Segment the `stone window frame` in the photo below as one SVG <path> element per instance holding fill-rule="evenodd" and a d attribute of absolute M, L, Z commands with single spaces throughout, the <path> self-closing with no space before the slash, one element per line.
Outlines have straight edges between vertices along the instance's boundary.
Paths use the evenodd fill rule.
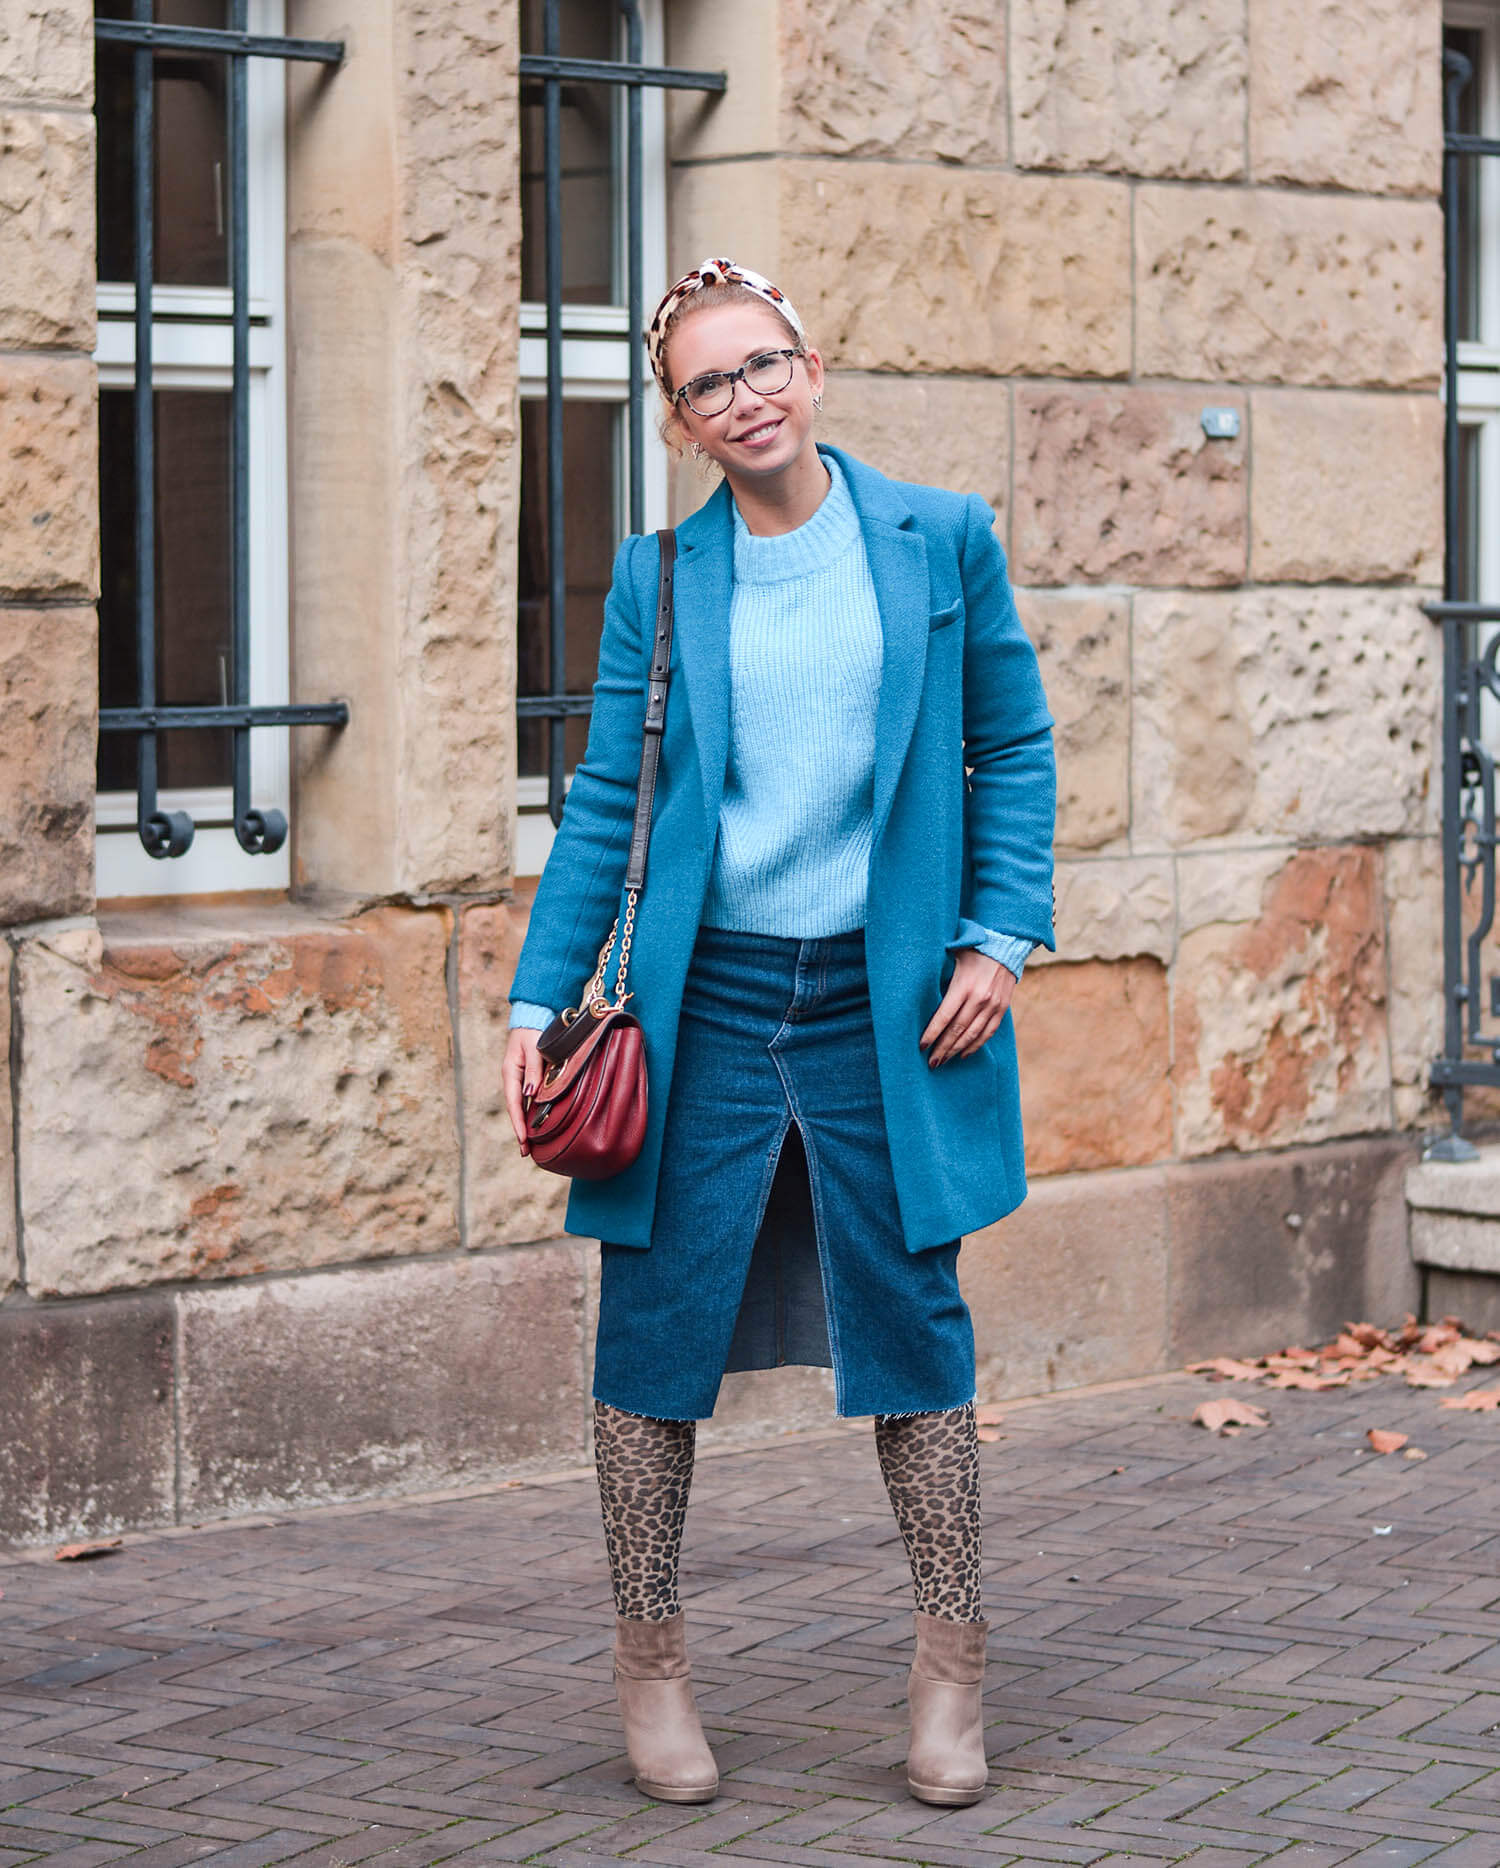
<path fill-rule="evenodd" d="M 628 343 L 639 340 L 628 331 L 628 307 L 578 304 L 564 307 L 563 396 L 625 405 L 628 400 Z M 648 88 L 642 92 L 643 164 L 642 261 L 648 304 L 667 284 L 667 212 L 668 150 L 664 92 Z M 539 876 L 555 835 L 549 815 L 546 777 L 517 777 L 513 874 L 522 878 Z M 653 419 L 656 385 L 647 371 L 642 391 L 648 411 L 645 432 L 644 524 L 648 531 L 670 523 L 670 459 Z M 546 305 L 524 299 L 520 306 L 520 379 L 518 399 L 546 402 Z M 640 0 L 643 63 L 665 65 L 665 0 Z M 623 476 L 617 483 L 617 510 L 613 517 L 616 541 L 623 539 L 627 527 Z M 623 197 L 617 194 L 615 208 L 622 239 L 626 215 Z M 624 163 L 620 161 L 616 177 L 623 177 Z"/>
<path fill-rule="evenodd" d="M 277 706 L 290 700 L 289 503 L 286 260 L 287 121 L 285 65 L 278 59 L 247 60 L 251 314 L 250 387 L 250 587 L 251 703 Z M 95 793 L 95 894 L 100 901 L 252 891 L 287 891 L 291 885 L 290 840 L 272 855 L 246 853 L 233 833 L 232 788 L 160 791 L 161 811 L 187 810 L 197 829 L 192 846 L 184 855 L 164 862 L 148 855 L 137 835 L 135 791 Z M 153 292 L 153 382 L 157 388 L 228 390 L 232 382 L 231 287 L 156 287 Z M 132 388 L 134 381 L 134 290 L 128 283 L 97 282 L 98 336 L 94 355 L 100 390 Z M 253 783 L 257 807 L 291 813 L 291 753 L 289 728 L 260 728 L 250 737 Z M 285 31 L 285 0 L 249 0 L 249 31 L 277 37 Z"/>

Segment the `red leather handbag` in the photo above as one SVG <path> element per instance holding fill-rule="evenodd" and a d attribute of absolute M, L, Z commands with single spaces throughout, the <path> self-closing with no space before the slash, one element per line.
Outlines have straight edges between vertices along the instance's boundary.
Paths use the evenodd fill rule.
<path fill-rule="evenodd" d="M 604 944 L 581 1006 L 561 1012 L 536 1040 L 545 1068 L 540 1082 L 524 1103 L 527 1151 L 540 1167 L 568 1176 L 597 1180 L 619 1173 L 632 1164 L 642 1148 L 647 1123 L 648 1095 L 644 1040 L 638 1019 L 624 1008 L 632 995 L 626 987 L 638 900 L 643 891 L 661 739 L 664 728 L 674 617 L 675 532 L 658 532 L 661 559 L 656 626 L 647 695 L 635 816 L 625 881 L 626 905 Z M 619 955 L 612 1000 L 608 995 L 607 975 L 618 937 Z"/>

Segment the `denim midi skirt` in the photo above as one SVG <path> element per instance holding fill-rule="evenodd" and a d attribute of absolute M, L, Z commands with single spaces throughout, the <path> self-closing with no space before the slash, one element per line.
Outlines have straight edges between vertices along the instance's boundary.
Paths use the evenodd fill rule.
<path fill-rule="evenodd" d="M 631 1413 L 675 1420 L 709 1417 L 725 1371 L 796 1364 L 831 1366 L 840 1416 L 946 1411 L 969 1402 L 975 1392 L 974 1331 L 957 1282 L 958 1240 L 913 1254 L 902 1236 L 878 1076 L 862 932 L 800 940 L 702 927 L 697 937 L 682 1004 L 650 1249 L 603 1243 L 594 1397 Z"/>

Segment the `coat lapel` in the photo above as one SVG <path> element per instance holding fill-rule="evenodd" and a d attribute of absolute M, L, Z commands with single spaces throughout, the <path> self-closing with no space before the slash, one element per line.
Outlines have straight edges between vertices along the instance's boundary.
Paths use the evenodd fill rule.
<path fill-rule="evenodd" d="M 730 706 L 729 631 L 733 583 L 733 528 L 728 485 L 722 484 L 706 504 L 677 528 L 678 556 L 674 579 L 675 640 L 701 773 L 706 821 L 711 841 L 718 822 L 727 762 Z"/>
<path fill-rule="evenodd" d="M 873 835 L 878 840 L 888 817 L 917 716 L 925 671 L 930 603 L 926 544 L 894 482 L 839 450 L 831 449 L 843 467 L 860 520 L 882 626 L 882 672 L 876 724 Z M 729 631 L 733 584 L 733 525 L 729 487 L 723 483 L 705 505 L 677 528 L 679 554 L 675 579 L 676 640 L 700 766 L 706 822 L 712 832 L 718 822 L 727 765 L 730 705 Z"/>
<path fill-rule="evenodd" d="M 844 470 L 859 517 L 882 626 L 882 677 L 877 705 L 872 838 L 877 843 L 887 820 L 916 721 L 925 673 L 930 603 L 926 543 L 895 483 L 837 449 L 832 449 Z"/>

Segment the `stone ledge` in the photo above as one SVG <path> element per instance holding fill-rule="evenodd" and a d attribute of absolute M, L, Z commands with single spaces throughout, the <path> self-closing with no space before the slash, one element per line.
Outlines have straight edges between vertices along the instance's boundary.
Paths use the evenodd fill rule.
<path fill-rule="evenodd" d="M 1410 1215 L 1410 1250 L 1415 1263 L 1448 1271 L 1500 1276 L 1500 1155 L 1500 1146 L 1481 1149 L 1479 1160 L 1462 1163 L 1427 1161 L 1412 1165 L 1405 1178 L 1405 1193 Z"/>
<path fill-rule="evenodd" d="M 1405 1188 L 1408 1205 L 1414 1209 L 1480 1217 L 1500 1217 L 1500 1145 L 1480 1149 L 1479 1159 L 1463 1163 L 1424 1161 L 1414 1164 L 1406 1174 Z"/>

